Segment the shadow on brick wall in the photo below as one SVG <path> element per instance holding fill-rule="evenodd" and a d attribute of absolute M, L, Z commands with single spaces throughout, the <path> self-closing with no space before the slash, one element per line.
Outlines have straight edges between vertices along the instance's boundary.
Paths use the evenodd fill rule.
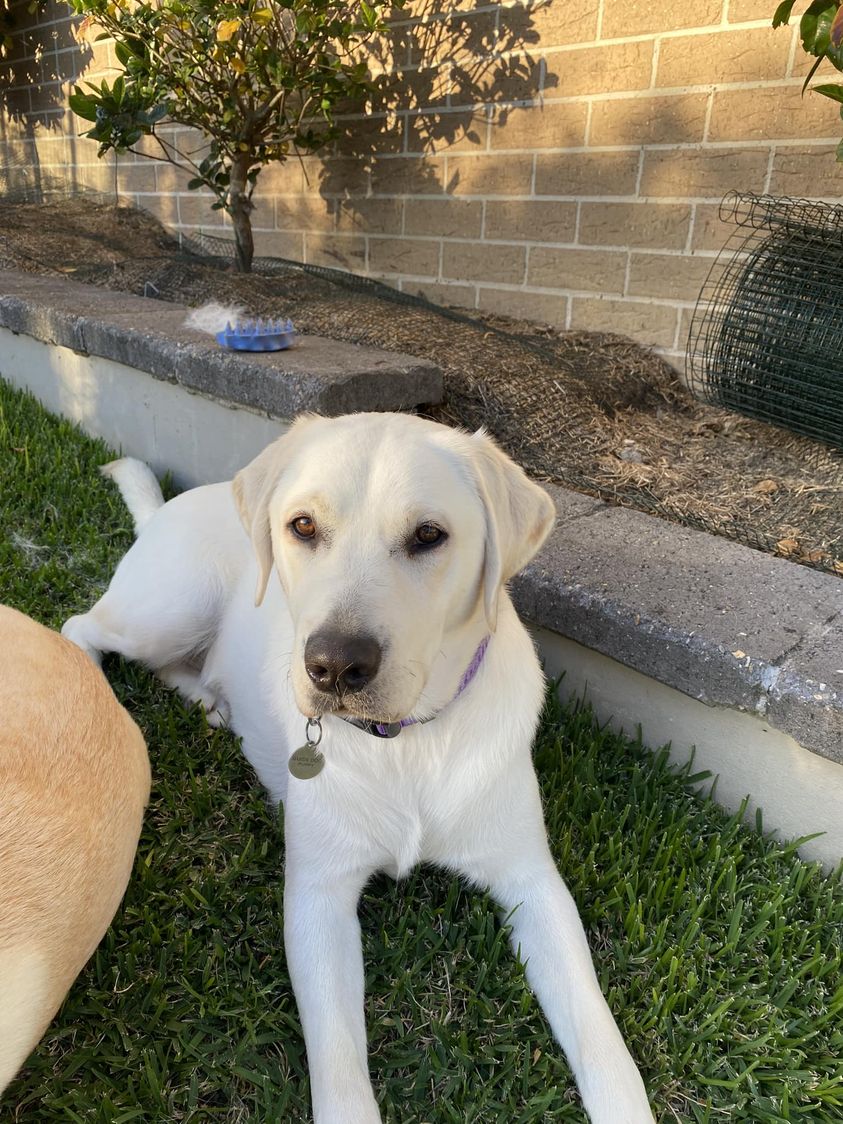
<path fill-rule="evenodd" d="M 369 116 L 350 115 L 343 120 L 344 131 L 332 153 L 320 161 L 319 191 L 327 199 L 342 197 L 344 210 L 355 209 L 355 199 L 367 195 L 371 183 L 373 193 L 434 195 L 459 190 L 459 173 L 444 182 L 440 164 L 429 156 L 486 152 L 492 123 L 503 123 L 518 104 L 533 104 L 558 81 L 554 75 L 548 80 L 542 59 L 531 57 L 528 49 L 539 42 L 529 5 L 489 7 L 477 0 L 474 7 L 455 12 L 451 0 L 419 0 L 400 14 L 373 52 L 374 69 L 383 71 L 380 97 Z"/>
<path fill-rule="evenodd" d="M 45 10 L 31 14 L 29 0 L 11 5 L 8 15 L 12 45 L 6 56 L 0 59 L 0 192 L 6 197 L 39 202 L 57 192 L 66 193 L 78 188 L 76 168 L 76 138 L 71 124 L 68 132 L 66 99 L 71 86 L 90 66 L 94 52 L 88 44 L 78 38 L 74 22 L 63 7 L 60 15 L 54 4 L 48 4 Z"/>

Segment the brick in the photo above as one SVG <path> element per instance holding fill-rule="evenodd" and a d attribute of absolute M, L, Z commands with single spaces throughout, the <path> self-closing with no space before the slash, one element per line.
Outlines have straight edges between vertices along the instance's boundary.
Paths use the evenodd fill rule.
<path fill-rule="evenodd" d="M 390 158 L 377 158 L 372 162 L 371 175 L 372 194 L 379 195 L 424 194 L 422 195 L 442 194 L 445 171 L 445 160 L 441 157 L 402 156 Z"/>
<path fill-rule="evenodd" d="M 677 321 L 677 309 L 668 307 L 661 303 L 635 302 L 629 301 L 574 297 L 571 306 L 571 328 L 620 333 L 631 337 L 641 343 L 651 346 L 670 348 L 674 345 Z"/>
<path fill-rule="evenodd" d="M 410 34 L 409 61 L 414 66 L 429 66 L 464 56 L 470 57 L 487 56 L 498 50 L 497 11 L 493 9 L 485 11 L 461 11 L 443 19 L 432 19 L 414 26 Z"/>
<path fill-rule="evenodd" d="M 160 193 L 176 194 L 180 192 L 187 192 L 187 184 L 191 178 L 190 174 L 164 162 L 157 162 L 151 165 L 155 170 L 155 190 Z"/>
<path fill-rule="evenodd" d="M 365 238 L 358 236 L 330 235 L 306 232 L 305 237 L 304 259 L 307 263 L 346 270 L 358 273 L 363 271 L 365 264 Z"/>
<path fill-rule="evenodd" d="M 509 284 L 520 284 L 524 280 L 526 261 L 526 251 L 524 247 L 469 243 L 445 242 L 443 246 L 442 276 L 462 281 L 498 282 Z"/>
<path fill-rule="evenodd" d="M 728 238 L 736 232 L 737 228 L 735 222 L 720 219 L 720 204 L 700 204 L 696 206 L 691 242 L 691 251 L 702 250 L 720 250 L 725 244 Z"/>
<path fill-rule="evenodd" d="M 554 0 L 548 0 L 544 3 L 518 3 L 500 7 L 500 50 L 514 49 L 505 45 L 511 40 L 529 43 L 540 43 L 543 48 L 593 41 L 596 37 L 599 5 L 598 0 L 566 0 L 565 4 Z"/>
<path fill-rule="evenodd" d="M 274 209 L 272 226 L 280 232 L 312 230 L 310 231 L 332 232 L 335 226 L 333 201 L 325 199 L 317 195 L 302 195 L 271 199 Z"/>
<path fill-rule="evenodd" d="M 2 119 L 4 131 L 10 127 L 6 118 L 11 117 L 12 124 L 11 129 L 12 135 L 23 135 L 23 122 L 31 122 L 31 117 L 29 91 L 26 87 L 5 92 L 0 86 L 0 99 L 2 99 Z M 41 116 L 46 119 L 49 113 L 43 112 Z"/>
<path fill-rule="evenodd" d="M 690 27 L 703 27 L 720 23 L 722 0 L 700 0 L 696 3 L 687 5 L 677 4 L 670 0 L 605 0 L 602 30 L 602 38 L 620 38 L 652 32 L 659 33 Z"/>
<path fill-rule="evenodd" d="M 532 157 L 528 155 L 514 155 L 503 157 L 496 155 L 480 156 L 448 156 L 447 161 L 447 173 L 446 188 L 449 193 L 461 195 L 498 196 L 530 194 L 532 186 Z"/>
<path fill-rule="evenodd" d="M 690 225 L 691 206 L 678 204 L 601 202 L 597 203 L 582 203 L 581 209 L 578 241 L 584 245 L 606 245 L 679 249 L 685 246 Z"/>
<path fill-rule="evenodd" d="M 749 22 L 755 20 L 763 20 L 770 25 L 772 18 L 772 14 L 775 10 L 775 6 L 771 6 L 766 0 L 727 0 L 726 11 L 726 18 L 729 23 Z"/>
<path fill-rule="evenodd" d="M 549 195 L 573 197 L 586 196 L 619 196 L 635 194 L 639 162 L 639 152 L 622 152 L 590 153 L 561 153 L 553 155 L 537 155 L 536 160 L 535 190 L 537 195 Z"/>
<path fill-rule="evenodd" d="M 479 288 L 479 307 L 483 311 L 550 325 L 557 328 L 566 328 L 568 310 L 568 297 L 562 294 L 558 295 L 526 291 L 517 291 L 487 288 Z"/>
<path fill-rule="evenodd" d="M 157 194 L 151 195 L 141 193 L 136 196 L 138 206 L 150 213 L 166 226 L 173 227 L 178 227 L 178 196 Z"/>
<path fill-rule="evenodd" d="M 694 143 L 703 141 L 708 93 L 690 93 L 596 101 L 593 106 L 588 143 L 593 146 L 623 144 L 630 145 Z"/>
<path fill-rule="evenodd" d="M 786 77 L 791 39 L 768 27 L 662 39 L 656 78 L 656 86 L 690 86 L 714 83 L 719 84 L 771 80 Z"/>
<path fill-rule="evenodd" d="M 677 348 L 681 354 L 685 354 L 688 349 L 689 338 L 695 310 L 690 308 L 684 308 L 680 310 L 680 316 L 676 342 Z"/>
<path fill-rule="evenodd" d="M 545 57 L 547 68 L 544 89 L 553 89 L 555 96 L 569 97 L 646 89 L 650 85 L 653 53 L 653 41 L 640 40 L 602 46 L 598 45 L 548 53 Z"/>
<path fill-rule="evenodd" d="M 408 235 L 423 236 L 473 238 L 480 238 L 482 219 L 482 203 L 448 197 L 442 200 L 426 199 L 407 199 L 405 206 L 405 222 L 404 233 Z"/>
<path fill-rule="evenodd" d="M 409 115 L 406 120 L 408 148 L 412 152 L 476 151 L 488 149 L 489 113 L 485 107 L 478 108 L 415 114 Z"/>
<path fill-rule="evenodd" d="M 406 70 L 391 75 L 383 88 L 384 99 L 396 110 L 444 108 L 452 88 L 451 63 L 444 63 L 438 66 L 421 68 L 417 70 Z M 475 102 L 482 99 L 474 98 Z"/>
<path fill-rule="evenodd" d="M 337 201 L 336 220 L 337 230 L 341 232 L 371 234 L 401 234 L 404 204 L 402 200 L 375 198 L 352 198 Z"/>
<path fill-rule="evenodd" d="M 155 169 L 152 164 L 137 164 L 121 160 L 118 165 L 118 190 L 128 193 L 151 192 L 156 191 L 156 182 Z"/>
<path fill-rule="evenodd" d="M 255 231 L 254 237 L 255 243 L 255 252 L 256 256 L 283 258 L 299 262 L 304 261 L 304 236 L 301 232 Z"/>
<path fill-rule="evenodd" d="M 302 167 L 297 158 L 293 157 L 283 162 L 274 162 L 268 165 L 262 170 L 259 181 L 261 190 L 269 195 L 297 194 L 305 190 L 305 182 Z"/>
<path fill-rule="evenodd" d="M 827 199 L 843 198 L 843 165 L 835 161 L 836 147 L 822 144 L 777 148 L 774 155 L 771 180 L 769 189 L 771 194 L 810 197 L 820 196 Z"/>
<path fill-rule="evenodd" d="M 627 262 L 627 253 L 598 250 L 562 249 L 543 247 L 533 247 L 530 253 L 527 281 L 528 285 L 562 290 L 593 291 L 619 294 L 623 292 Z"/>
<path fill-rule="evenodd" d="M 38 129 L 35 134 L 34 146 L 36 153 L 32 152 L 31 141 L 29 147 L 29 153 L 26 163 L 34 163 L 37 154 L 37 161 L 41 168 L 66 165 L 70 167 L 73 163 L 72 148 L 66 136 L 45 133 Z M 154 166 L 150 165 L 152 173 L 153 191 L 154 189 Z"/>
<path fill-rule="evenodd" d="M 114 191 L 114 166 L 103 161 L 96 164 L 76 164 L 74 170 L 77 186 L 109 194 Z"/>
<path fill-rule="evenodd" d="M 708 139 L 714 141 L 796 139 L 803 140 L 810 137 L 832 138 L 838 135 L 840 130 L 839 107 L 831 101 L 820 96 L 801 98 L 799 84 L 715 92 Z"/>
<path fill-rule="evenodd" d="M 680 254 L 675 255 L 634 253 L 631 255 L 628 294 L 634 296 L 658 297 L 671 300 L 696 301 L 713 263 L 713 259 Z"/>
<path fill-rule="evenodd" d="M 34 114 L 62 106 L 65 101 L 62 84 L 57 82 L 30 86 L 29 92 L 29 108 Z M 77 118 L 80 127 L 85 129 L 89 128 L 89 123 Z"/>
<path fill-rule="evenodd" d="M 451 85 L 449 103 L 452 107 L 474 105 L 480 102 L 498 104 L 517 101 L 531 101 L 548 89 L 544 60 L 527 52 L 494 59 L 479 65 L 473 61 L 463 64 L 458 61 L 451 67 Z"/>
<path fill-rule="evenodd" d="M 398 238 L 384 238 L 370 237 L 369 242 L 369 271 L 380 274 L 406 274 L 437 277 L 439 272 L 440 242 L 432 240 L 417 240 Z"/>
<path fill-rule="evenodd" d="M 182 194 L 178 196 L 179 221 L 181 225 L 211 227 L 223 225 L 224 220 L 223 213 L 220 209 L 215 211 L 210 208 L 217 199 L 209 193 L 201 192 L 192 192 L 188 194 Z"/>
<path fill-rule="evenodd" d="M 457 284 L 446 284 L 431 282 L 419 282 L 412 280 L 403 280 L 401 284 L 401 291 L 412 295 L 424 297 L 435 304 L 443 306 L 454 306 L 471 309 L 475 307 L 477 289 L 473 286 Z"/>
<path fill-rule="evenodd" d="M 731 190 L 762 192 L 765 183 L 769 154 L 767 147 L 751 148 L 710 147 L 706 148 L 669 150 L 659 149 L 646 151 L 639 193 L 644 196 L 668 196 L 718 199 Z"/>
<path fill-rule="evenodd" d="M 486 239 L 530 241 L 537 242 L 573 242 L 575 234 L 577 211 L 576 204 L 544 201 L 514 200 L 510 201 L 489 201 L 486 205 L 484 235 Z"/>
<path fill-rule="evenodd" d="M 355 115 L 347 115 L 336 118 L 340 131 L 336 141 L 336 153 L 340 156 L 350 156 L 355 158 L 362 154 L 377 151 L 403 151 L 403 136 L 404 124 L 403 117 L 393 114 L 383 114 Z"/>
<path fill-rule="evenodd" d="M 304 158 L 301 162 L 301 168 L 304 178 L 303 182 L 305 191 L 318 189 L 323 196 L 367 195 L 369 186 L 369 172 L 366 161 L 357 157 L 334 156 Z"/>
<path fill-rule="evenodd" d="M 523 107 L 509 107 L 499 110 L 497 119 L 492 125 L 490 138 L 492 149 L 516 149 L 563 148 L 579 146 L 584 144 L 587 112 L 586 104 L 570 103 L 546 103 Z"/>

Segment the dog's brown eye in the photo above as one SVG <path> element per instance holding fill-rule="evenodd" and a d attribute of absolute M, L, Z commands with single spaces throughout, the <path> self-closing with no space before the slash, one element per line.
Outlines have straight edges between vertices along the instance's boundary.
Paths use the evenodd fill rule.
<path fill-rule="evenodd" d="M 295 518 L 290 525 L 296 536 L 302 539 L 312 539 L 316 533 L 316 526 L 314 521 L 309 515 L 302 515 Z"/>
<path fill-rule="evenodd" d="M 423 546 L 432 546 L 439 542 L 446 536 L 444 531 L 437 526 L 431 523 L 423 523 L 416 528 L 415 535 L 415 544 Z"/>

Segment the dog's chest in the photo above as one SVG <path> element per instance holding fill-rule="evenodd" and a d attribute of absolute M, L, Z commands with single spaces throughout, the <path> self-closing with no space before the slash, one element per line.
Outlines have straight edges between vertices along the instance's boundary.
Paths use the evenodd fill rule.
<path fill-rule="evenodd" d="M 488 827 L 489 801 L 478 792 L 477 773 L 465 756 L 458 763 L 414 757 L 411 768 L 399 749 L 394 746 L 389 760 L 370 761 L 368 767 L 361 764 L 359 754 L 326 764 L 318 817 L 322 830 L 335 836 L 347 855 L 350 849 L 360 861 L 399 879 L 421 862 L 456 867 L 483 820 Z M 412 754 L 409 745 L 403 753 Z"/>

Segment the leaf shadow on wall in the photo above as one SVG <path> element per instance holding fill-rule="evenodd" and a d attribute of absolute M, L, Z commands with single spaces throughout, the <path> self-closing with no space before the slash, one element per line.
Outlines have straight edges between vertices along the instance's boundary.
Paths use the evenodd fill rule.
<path fill-rule="evenodd" d="M 530 13 L 537 5 L 498 6 L 491 10 L 479 0 L 471 7 L 455 12 L 449 0 L 421 0 L 407 10 L 398 12 L 389 29 L 369 53 L 373 71 L 381 73 L 379 94 L 369 114 L 349 114 L 341 119 L 342 133 L 329 156 L 311 158 L 318 175 L 318 189 L 329 210 L 335 210 L 338 227 L 376 233 L 391 233 L 369 226 L 379 197 L 410 195 L 448 196 L 465 190 L 464 170 L 446 170 L 443 156 L 481 154 L 489 149 L 490 130 L 502 124 L 524 103 L 535 104 L 559 79 L 547 76 L 543 59 L 529 53 L 540 41 Z"/>
<path fill-rule="evenodd" d="M 66 194 L 78 187 L 75 170 L 77 141 L 66 99 L 72 87 L 89 66 L 93 58 L 92 47 L 79 35 L 78 22 L 69 15 L 58 18 L 54 6 L 31 14 L 29 0 L 21 0 L 10 5 L 5 17 L 12 46 L 0 60 L 0 192 L 5 198 L 41 202 L 51 194 Z M 44 166 L 37 145 L 48 138 L 55 147 L 56 157 Z M 68 132 L 63 145 L 61 141 L 64 129 Z"/>

